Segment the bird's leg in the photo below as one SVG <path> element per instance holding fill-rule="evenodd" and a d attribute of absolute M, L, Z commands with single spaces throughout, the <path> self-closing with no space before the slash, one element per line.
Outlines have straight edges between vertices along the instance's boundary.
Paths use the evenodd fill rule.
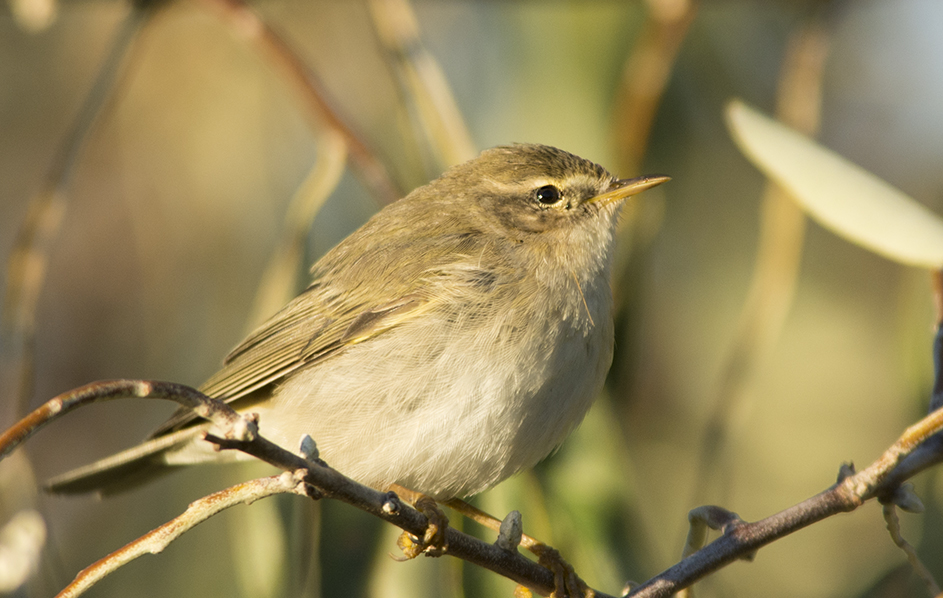
<path fill-rule="evenodd" d="M 448 524 L 448 518 L 438 506 L 434 499 L 424 494 L 408 489 L 397 484 L 391 484 L 390 489 L 428 518 L 428 524 L 423 537 L 415 540 L 412 535 L 404 531 L 396 543 L 402 550 L 407 560 L 412 559 L 424 553 L 430 556 L 438 556 L 447 548 L 446 531 Z"/>
<path fill-rule="evenodd" d="M 520 544 L 538 557 L 538 563 L 550 570 L 554 575 L 554 589 L 550 598 L 578 597 L 591 598 L 595 594 L 576 573 L 573 567 L 563 559 L 557 550 L 529 535 L 523 533 Z M 499 533 L 502 521 L 460 499 L 451 499 L 443 503 L 466 517 Z"/>

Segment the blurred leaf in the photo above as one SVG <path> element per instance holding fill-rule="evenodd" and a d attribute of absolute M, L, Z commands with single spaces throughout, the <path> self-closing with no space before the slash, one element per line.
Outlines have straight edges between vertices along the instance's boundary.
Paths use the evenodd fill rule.
<path fill-rule="evenodd" d="M 728 126 L 741 151 L 765 174 L 789 191 L 797 202 L 819 223 L 851 241 L 891 259 L 905 264 L 937 268 L 943 266 L 943 220 L 920 204 L 875 176 L 820 145 L 754 110 L 738 100 L 728 103 L 726 113 Z"/>
<path fill-rule="evenodd" d="M 58 0 L 8 0 L 9 7 L 17 24 L 25 31 L 31 33 L 39 33 L 50 27 L 55 21 L 58 14 Z"/>
<path fill-rule="evenodd" d="M 37 511 L 31 509 L 18 512 L 13 518 L 0 528 L 0 593 L 12 592 L 21 586 L 38 567 L 42 547 L 45 543 L 47 532 L 45 521 L 41 514 Z"/>

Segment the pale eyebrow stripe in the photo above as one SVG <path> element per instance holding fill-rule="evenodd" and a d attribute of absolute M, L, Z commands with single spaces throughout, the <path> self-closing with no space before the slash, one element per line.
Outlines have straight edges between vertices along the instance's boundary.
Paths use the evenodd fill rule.
<path fill-rule="evenodd" d="M 512 193 L 527 189 L 531 189 L 550 184 L 560 185 L 559 181 L 543 177 L 539 177 L 520 182 L 511 184 L 502 182 L 489 178 L 484 178 L 483 181 L 487 183 L 498 192 Z"/>
<path fill-rule="evenodd" d="M 503 193 L 513 193 L 525 190 L 535 189 L 545 185 L 554 185 L 558 187 L 562 190 L 568 188 L 586 186 L 595 186 L 597 179 L 591 175 L 580 173 L 563 180 L 546 177 L 537 177 L 516 183 L 504 183 L 491 178 L 483 177 L 483 182 L 487 183 L 498 192 Z"/>

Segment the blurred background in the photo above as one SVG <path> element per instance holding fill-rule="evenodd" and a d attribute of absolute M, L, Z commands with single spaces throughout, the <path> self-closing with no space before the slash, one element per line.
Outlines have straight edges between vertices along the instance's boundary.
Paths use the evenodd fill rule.
<path fill-rule="evenodd" d="M 135 4 L 114 0 L 10 0 L 0 11 L 0 258 L 5 262 L 1 426 L 54 395 L 94 380 L 143 377 L 199 385 L 252 325 L 305 284 L 307 266 L 383 205 L 485 147 L 514 142 L 549 143 L 598 162 L 622 177 L 664 172 L 674 178 L 627 207 L 618 263 L 616 356 L 606 392 L 560 451 L 536 468 L 475 499 L 495 515 L 521 510 L 526 531 L 556 545 L 591 586 L 616 595 L 627 580 L 644 581 L 680 559 L 690 508 L 717 503 L 755 521 L 828 488 L 844 461 L 865 467 L 925 412 L 932 379 L 930 348 L 934 321 L 928 272 L 895 264 L 805 222 L 786 201 L 768 194 L 762 177 L 735 149 L 724 126 L 723 105 L 734 96 L 785 119 L 936 211 L 943 214 L 943 4 L 929 0 L 800 2 L 556 1 L 435 2 L 264 0 L 246 7 L 234 0 Z M 393 562 L 395 532 L 342 504 L 309 505 L 287 496 L 235 508 L 196 528 L 161 554 L 137 560 L 91 589 L 89 596 L 510 596 L 515 584 L 447 558 Z M 182 472 L 112 498 L 45 496 L 35 484 L 53 475 L 139 442 L 174 406 L 132 400 L 89 406 L 50 426 L 0 467 L 0 525 L 23 509 L 38 509 L 47 531 L 37 570 L 14 595 L 51 596 L 89 564 L 183 511 L 197 497 L 268 470 L 207 467 Z M 927 593 L 885 531 L 879 505 L 872 503 L 849 515 L 829 519 L 764 548 L 753 563 L 737 563 L 698 585 L 703 596 L 921 596 Z M 903 517 L 904 534 L 939 580 L 943 579 L 943 478 L 932 470 L 914 480 L 927 512 Z M 18 241 L 31 240 L 35 258 L 21 272 L 14 257 Z"/>

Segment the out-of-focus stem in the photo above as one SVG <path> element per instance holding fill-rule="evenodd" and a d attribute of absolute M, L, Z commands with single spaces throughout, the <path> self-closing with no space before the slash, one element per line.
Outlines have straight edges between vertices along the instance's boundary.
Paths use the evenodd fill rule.
<path fill-rule="evenodd" d="M 442 70 L 435 58 L 422 44 L 416 16 L 408 0 L 371 0 L 369 4 L 380 41 L 390 57 L 397 79 L 408 98 L 414 105 L 418 123 L 436 154 L 439 170 L 472 158 L 475 154 L 475 147 L 453 94 Z"/>
<path fill-rule="evenodd" d="M 682 43 L 697 12 L 697 0 L 648 0 L 649 12 L 638 39 L 624 66 L 621 85 L 615 102 L 613 135 L 620 171 L 625 172 L 624 176 L 634 176 L 647 149 L 652 124 Z"/>
<path fill-rule="evenodd" d="M 719 456 L 726 442 L 733 414 L 743 407 L 748 397 L 747 389 L 757 369 L 765 360 L 779 335 L 792 304 L 798 275 L 806 224 L 806 218 L 796 203 L 777 185 L 768 182 L 762 202 L 760 238 L 751 286 L 741 314 L 739 327 L 721 371 L 721 379 L 713 400 L 714 407 L 706 430 L 700 465 L 697 469 L 699 477 L 695 490 L 701 502 L 706 498 L 708 486 L 719 471 Z M 796 32 L 790 41 L 782 71 L 777 102 L 777 114 L 783 122 L 811 136 L 816 134 L 819 127 L 822 77 L 829 44 L 828 33 L 818 21 L 813 21 Z M 723 493 L 725 485 L 720 479 L 715 485 Z"/>
<path fill-rule="evenodd" d="M 344 138 L 353 165 L 381 203 L 386 204 L 398 199 L 400 194 L 390 178 L 386 169 L 373 152 L 332 104 L 321 80 L 303 61 L 297 52 L 265 21 L 250 7 L 240 0 L 196 0 L 220 15 L 236 34 L 250 42 L 280 73 L 289 86 L 295 90 L 314 126 L 318 127 L 325 126 L 334 130 Z"/>
<path fill-rule="evenodd" d="M 332 129 L 327 129 L 319 136 L 317 159 L 308 176 L 295 193 L 285 215 L 284 224 L 278 247 L 273 252 L 258 288 L 248 325 L 250 331 L 286 304 L 297 292 L 298 280 L 306 239 L 316 216 L 341 179 L 346 164 L 347 150 L 345 140 Z"/>
<path fill-rule="evenodd" d="M 50 254 L 61 229 L 68 204 L 67 190 L 77 161 L 93 128 L 111 97 L 126 58 L 138 34 L 151 12 L 152 3 L 139 2 L 132 4 L 131 10 L 119 27 L 93 84 L 53 161 L 41 191 L 30 198 L 25 218 L 18 231 L 7 265 L 7 280 L 0 321 L 0 332 L 2 359 L 0 377 L 6 397 L 17 397 L 17 401 L 6 401 L 7 405 L 15 408 L 14 420 L 25 411 L 32 386 L 32 350 L 34 341 L 36 308 L 45 280 Z"/>

